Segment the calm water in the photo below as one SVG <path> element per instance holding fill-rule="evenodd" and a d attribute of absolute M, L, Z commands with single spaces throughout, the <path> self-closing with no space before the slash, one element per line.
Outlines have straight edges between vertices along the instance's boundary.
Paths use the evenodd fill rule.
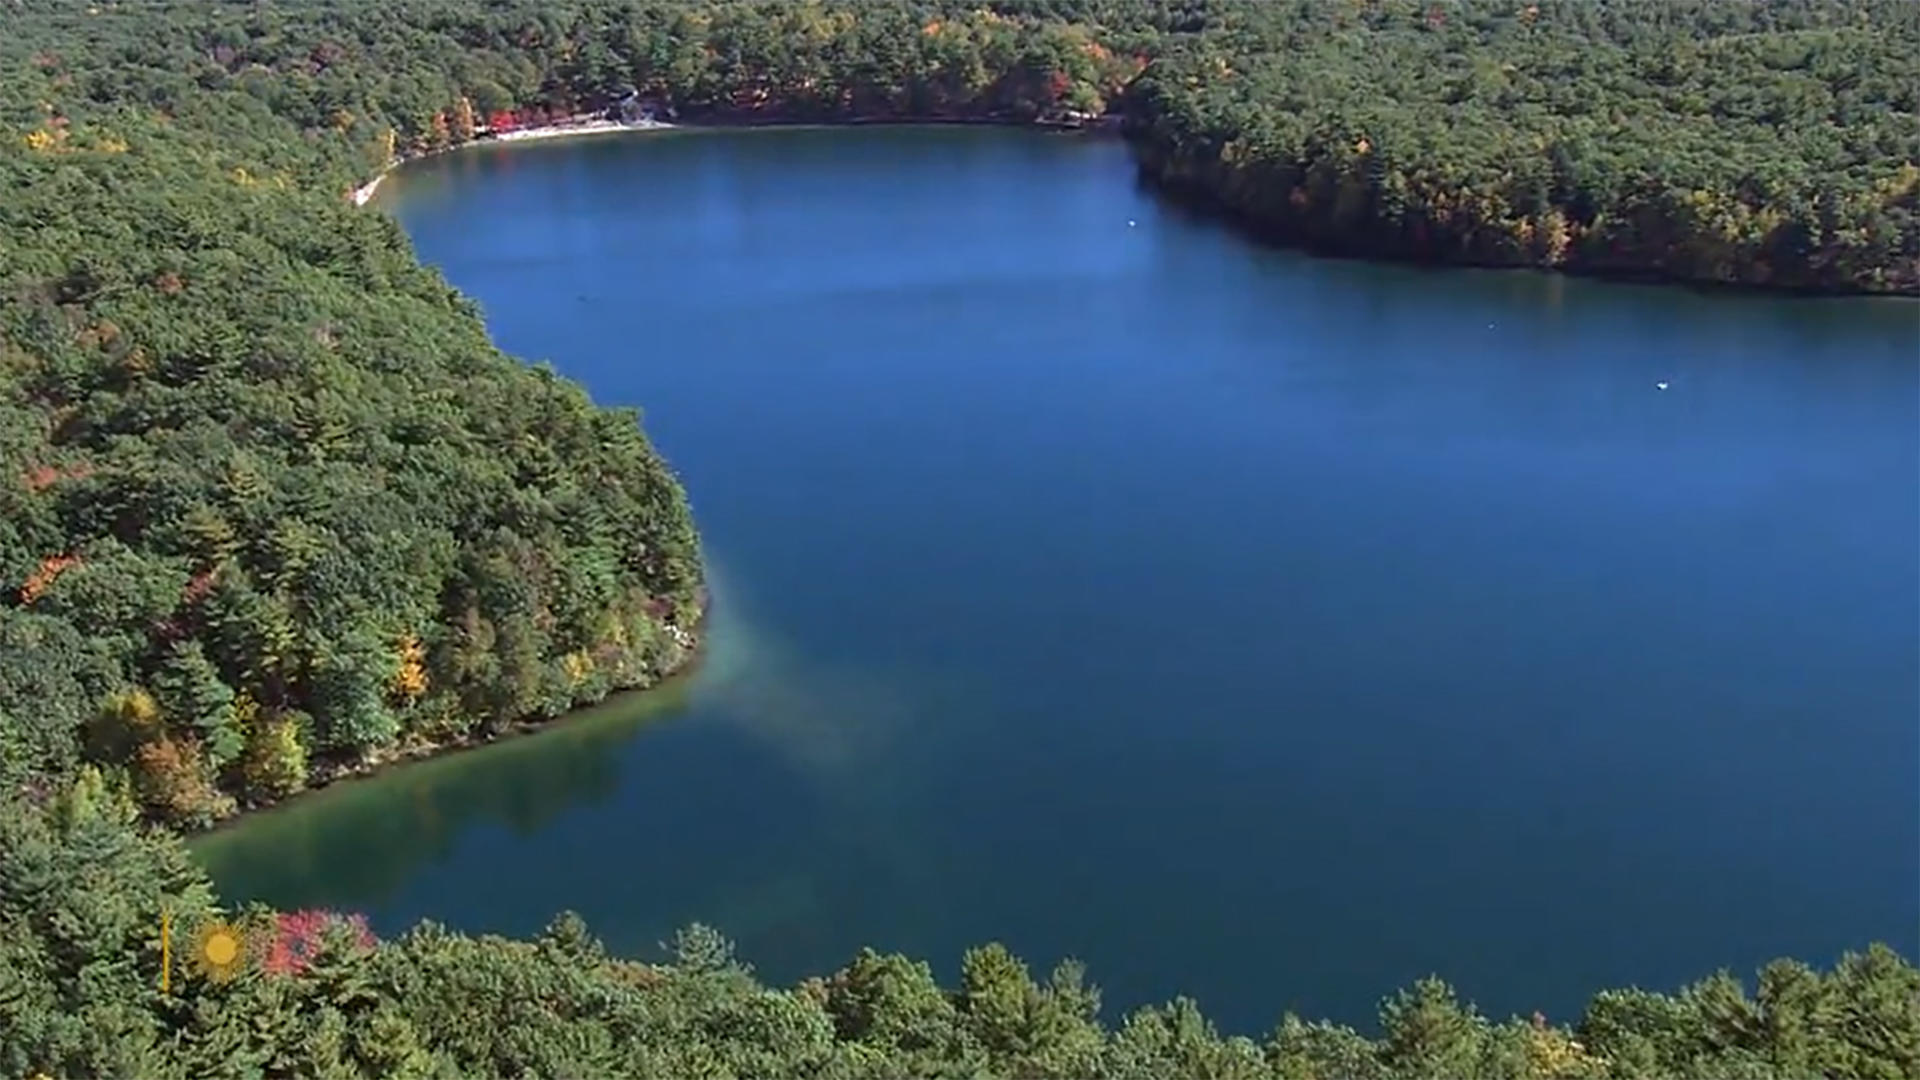
<path fill-rule="evenodd" d="M 999 938 L 1041 967 L 1074 954 L 1107 991 L 1108 1014 L 1185 991 L 1231 1030 L 1260 1032 L 1286 1007 L 1366 1024 L 1380 995 L 1435 970 L 1494 1012 L 1568 1013 L 1605 985 L 1662 986 L 1790 953 L 1823 962 L 1876 938 L 1920 954 L 1920 305 L 1719 295 L 1511 273 L 1420 271 L 1265 251 L 1153 202 L 1115 143 L 998 130 L 861 130 L 666 135 L 478 150 L 409 169 L 386 196 L 425 256 L 482 303 L 503 346 L 581 379 L 602 402 L 644 404 L 649 431 L 687 481 L 715 569 L 713 659 L 691 682 L 650 700 L 617 702 L 547 734 L 341 787 L 204 842 L 202 852 L 229 897 L 363 909 L 387 932 L 428 915 L 470 931 L 533 932 L 558 908 L 577 908 L 615 948 L 643 953 L 693 919 L 718 924 L 772 981 L 833 969 L 866 943 L 925 956 L 950 975 L 964 946 Z"/>

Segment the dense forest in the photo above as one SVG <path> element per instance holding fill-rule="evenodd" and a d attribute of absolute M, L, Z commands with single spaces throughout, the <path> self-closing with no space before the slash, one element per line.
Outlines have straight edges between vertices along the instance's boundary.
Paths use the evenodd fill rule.
<path fill-rule="evenodd" d="M 1147 173 L 1165 188 L 1225 209 L 1265 234 L 1331 252 L 1821 290 L 1920 293 L 1920 4 L 1885 2 L 1726 3 L 1713 0 L 1610 4 L 1579 0 L 1449 3 L 1408 0 L 1330 4 L 1299 0 L 1221 16 L 1193 45 L 1155 64 L 1134 86 L 1127 119 Z"/>
<path fill-rule="evenodd" d="M 1789 962 L 1768 968 L 1751 999 L 1724 976 L 1674 995 L 1601 993 L 1575 1028 L 1480 1017 L 1432 982 L 1387 1000 L 1378 1036 L 1287 1018 L 1265 1042 L 1220 1037 L 1186 1001 L 1100 1026 L 1096 994 L 1070 965 L 1041 981 L 997 947 L 968 954 L 958 990 L 941 990 L 924 964 L 875 954 L 791 991 L 761 987 L 710 932 L 689 931 L 670 964 L 609 958 L 567 918 L 537 941 L 472 940 L 428 926 L 383 943 L 330 916 L 245 915 L 303 929 L 313 952 L 221 983 L 184 971 L 164 994 L 157 985 L 160 905 L 189 927 L 216 903 L 169 828 L 193 827 L 394 756 L 475 739 L 663 678 L 690 660 L 705 596 L 688 499 L 629 411 L 598 408 L 571 382 L 495 350 L 473 304 L 418 261 L 394 221 L 342 197 L 396 160 L 637 98 L 706 120 L 982 119 L 1023 122 L 1120 115 L 1150 179 L 1280 238 L 1333 251 L 1840 290 L 1920 292 L 1919 14 L 1907 4 L 1280 3 L 1246 0 L 800 3 L 483 0 L 269 3 L 0 0 L 0 679 L 0 1074 L 12 1076 L 1183 1076 L 1250 1077 L 1920 1076 L 1920 972 L 1879 948 L 1821 974 Z"/>
<path fill-rule="evenodd" d="M 1482 1016 L 1438 980 L 1425 980 L 1382 1001 L 1377 1034 L 1285 1015 L 1260 1039 L 1221 1035 L 1188 999 L 1135 1011 L 1110 1029 L 1100 1020 L 1100 994 L 1076 964 L 1062 963 L 1040 978 L 998 945 L 968 951 L 948 988 L 922 962 L 864 951 L 836 973 L 784 990 L 761 985 L 712 930 L 683 930 L 660 963 L 607 955 L 577 918 L 562 915 L 534 940 L 476 939 L 428 924 L 379 942 L 352 918 L 325 912 L 230 912 L 255 953 L 236 974 L 215 978 L 193 964 L 195 927 L 215 913 L 209 888 L 173 836 L 133 830 L 134 810 L 97 783 L 82 783 L 30 812 L 0 800 L 0 1076 L 33 1078 L 451 1077 L 978 1078 L 1285 1080 L 1596 1080 L 1600 1078 L 1909 1079 L 1920 1075 L 1920 970 L 1883 947 L 1846 957 L 1825 973 L 1785 960 L 1762 970 L 1751 992 L 1723 973 L 1671 995 L 1634 989 L 1597 993 L 1575 1025 Z M 160 991 L 162 906 L 173 925 L 170 986 Z"/>

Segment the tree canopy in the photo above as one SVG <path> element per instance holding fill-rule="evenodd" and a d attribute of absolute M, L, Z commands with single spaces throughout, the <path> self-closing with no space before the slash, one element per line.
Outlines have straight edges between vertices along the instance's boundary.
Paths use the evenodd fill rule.
<path fill-rule="evenodd" d="M 981 1078 L 1290 1080 L 1332 1076 L 1357 1080 L 1586 1080 L 1687 1077 L 1908 1079 L 1920 1075 L 1920 970 L 1883 946 L 1846 956 L 1825 972 L 1789 960 L 1769 964 L 1750 986 L 1724 972 L 1670 994 L 1637 989 L 1599 992 L 1573 1024 L 1483 1015 L 1435 978 L 1383 998 L 1375 1032 L 1287 1015 L 1257 1037 L 1220 1033 L 1192 1000 L 1178 999 L 1103 1023 L 1098 987 L 1071 961 L 1040 974 L 996 944 L 962 956 L 957 984 L 942 985 L 925 962 L 865 950 L 833 974 L 784 989 L 761 984 L 714 930 L 687 928 L 654 960 L 610 956 L 574 915 L 560 915 L 533 941 L 471 936 L 426 923 L 390 940 L 375 940 L 357 919 L 330 912 L 223 911 L 174 836 L 134 830 L 134 809 L 87 779 L 34 805 L 0 799 L 0 1075 L 201 1080 L 231 1077 L 496 1077 Z M 195 930 L 218 918 L 235 925 L 248 948 L 237 970 L 223 977 L 196 964 Z M 161 911 L 170 914 L 170 979 L 161 990 Z"/>
<path fill-rule="evenodd" d="M 1136 85 L 1127 116 L 1147 173 L 1168 189 L 1220 206 L 1269 235 L 1339 253 L 1641 275 L 1695 281 L 1839 291 L 1920 292 L 1920 8 L 1904 2 L 1793 0 L 1747 4 L 1697 0 L 1652 4 L 1551 0 L 1404 0 L 1327 4 L 1301 2 L 1209 9 L 1208 29 L 1152 67 Z"/>

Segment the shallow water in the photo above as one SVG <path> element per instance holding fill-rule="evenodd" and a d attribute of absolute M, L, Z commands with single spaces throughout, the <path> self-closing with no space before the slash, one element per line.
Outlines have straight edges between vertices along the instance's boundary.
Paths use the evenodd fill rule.
<path fill-rule="evenodd" d="M 1572 1013 L 1595 988 L 1663 986 L 1791 953 L 1820 963 L 1877 938 L 1920 955 L 1920 304 L 1719 294 L 1508 272 L 1430 271 L 1268 251 L 1158 204 L 1135 185 L 1124 147 L 1103 140 L 973 128 L 653 134 L 476 150 L 403 170 L 381 194 L 429 260 L 483 304 L 503 346 L 583 381 L 601 402 L 645 405 L 647 428 L 686 480 L 716 570 L 712 657 L 696 678 L 661 698 L 621 701 L 540 735 L 338 787 L 199 844 L 226 896 L 360 909 L 385 933 L 427 916 L 473 931 L 527 933 L 572 907 L 616 948 L 643 953 L 693 919 L 718 925 L 775 982 L 832 969 L 864 944 L 916 953 L 950 975 L 964 946 L 999 938 L 1039 966 L 1078 955 L 1118 1010 L 1188 992 L 1229 1029 L 1257 1033 L 1287 1008 L 1364 1024 L 1382 993 L 1437 970 L 1492 1012 Z"/>

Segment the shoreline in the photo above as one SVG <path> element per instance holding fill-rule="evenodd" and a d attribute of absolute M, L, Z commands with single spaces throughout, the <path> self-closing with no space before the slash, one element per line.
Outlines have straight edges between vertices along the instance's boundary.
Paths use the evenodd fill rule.
<path fill-rule="evenodd" d="M 1313 257 L 1402 265 L 1435 270 L 1456 269 L 1508 270 L 1726 294 L 1755 294 L 1808 299 L 1882 297 L 1911 300 L 1920 295 L 1910 288 L 1864 288 L 1842 284 L 1794 283 L 1771 280 L 1729 280 L 1678 273 L 1664 267 L 1615 264 L 1539 265 L 1533 262 L 1467 258 L 1403 251 L 1372 250 L 1305 238 L 1234 205 L 1203 184 L 1175 180 L 1148 162 L 1118 113 L 1092 117 L 1022 119 L 1005 116 L 855 116 L 808 118 L 753 111 L 716 110 L 681 121 L 628 122 L 598 119 L 550 124 L 485 135 L 444 149 L 397 159 L 348 195 L 356 207 L 371 202 L 390 173 L 410 162 L 488 143 L 534 141 L 623 132 L 773 128 L 888 126 L 998 126 L 1092 135 L 1116 134 L 1133 146 L 1138 179 L 1161 199 L 1186 211 L 1220 221 L 1251 242 L 1274 248 L 1301 251 Z"/>
<path fill-rule="evenodd" d="M 187 843 L 240 827 L 252 819 L 295 804 L 343 783 L 371 780 L 396 769 L 549 732 L 582 713 L 603 707 L 608 701 L 626 697 L 653 697 L 686 684 L 697 675 L 707 657 L 711 604 L 704 602 L 691 631 L 672 626 L 685 651 L 678 663 L 664 672 L 655 682 L 642 686 L 614 687 L 598 701 L 574 705 L 552 717 L 515 719 L 488 734 L 468 734 L 456 740 L 395 745 L 384 755 L 342 762 L 332 768 L 310 775 L 300 789 L 270 802 L 237 806 L 234 812 L 197 828 L 172 826 Z"/>
<path fill-rule="evenodd" d="M 363 207 L 374 198 L 385 179 L 397 169 L 412 162 L 487 144 L 534 141 L 602 134 L 672 130 L 680 125 L 663 121 L 651 120 L 634 122 L 602 120 L 543 125 L 487 134 L 441 149 L 393 160 L 368 181 L 351 191 L 348 198 L 357 207 Z"/>
<path fill-rule="evenodd" d="M 884 126 L 987 126 L 1027 128 L 1070 133 L 1120 134 L 1119 117 L 1111 116 L 1077 119 L 947 116 L 853 117 L 810 119 L 751 113 L 716 113 L 685 122 L 649 120 L 631 122 L 600 119 L 549 124 L 487 134 L 444 148 L 393 160 L 367 182 L 352 190 L 347 198 L 358 208 L 370 203 L 389 174 L 412 162 L 489 144 L 538 141 L 614 133 L 765 128 Z"/>

